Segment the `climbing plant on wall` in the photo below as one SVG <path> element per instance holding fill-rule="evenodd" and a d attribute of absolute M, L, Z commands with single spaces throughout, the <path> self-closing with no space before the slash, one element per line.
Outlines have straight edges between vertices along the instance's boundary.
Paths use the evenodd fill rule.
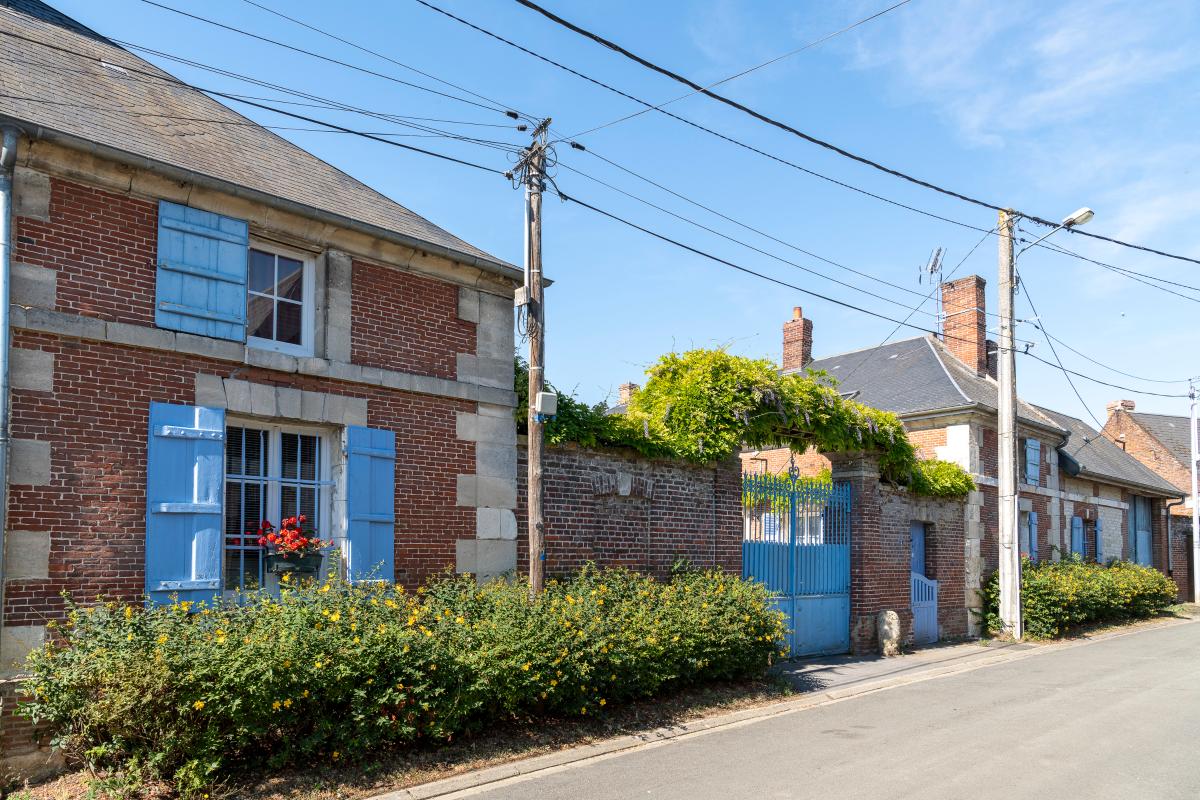
<path fill-rule="evenodd" d="M 760 448 L 787 447 L 800 453 L 812 445 L 823 452 L 878 451 L 882 477 L 924 495 L 962 496 L 974 488 L 973 479 L 959 466 L 950 462 L 921 460 L 897 416 L 839 396 L 835 381 L 824 374 L 781 374 L 772 361 L 735 356 L 723 350 L 697 350 L 663 355 L 647 372 L 647 384 L 634 394 L 624 415 L 605 415 L 599 407 L 589 408 L 569 398 L 559 399 L 560 419 L 547 426 L 547 439 L 592 444 L 624 444 L 644 451 L 706 463 L 728 458 L 744 447 Z M 524 409 L 518 409 L 518 420 L 523 422 Z M 523 388 L 518 376 L 518 393 Z"/>

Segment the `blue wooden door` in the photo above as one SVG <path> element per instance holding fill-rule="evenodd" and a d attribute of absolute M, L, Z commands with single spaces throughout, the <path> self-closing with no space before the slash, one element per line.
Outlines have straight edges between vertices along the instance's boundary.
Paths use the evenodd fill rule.
<path fill-rule="evenodd" d="M 926 644 L 935 642 L 939 639 L 937 617 L 938 595 L 938 582 L 926 577 L 926 524 L 922 522 L 913 522 L 910 526 L 911 554 L 910 595 L 910 604 L 913 615 L 913 639 L 915 644 Z"/>

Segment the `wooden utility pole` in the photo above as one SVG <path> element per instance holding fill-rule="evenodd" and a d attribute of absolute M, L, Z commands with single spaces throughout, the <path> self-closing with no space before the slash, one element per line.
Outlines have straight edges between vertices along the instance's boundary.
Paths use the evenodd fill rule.
<path fill-rule="evenodd" d="M 536 406 L 537 399 L 544 388 L 544 342 L 545 338 L 542 267 L 542 194 L 545 176 L 546 132 L 551 121 L 547 117 L 533 131 L 533 142 L 526 152 L 523 168 L 526 198 L 525 223 L 526 242 L 525 263 L 525 298 L 527 305 L 527 329 L 529 341 L 528 420 L 528 491 L 527 506 L 530 592 L 535 595 L 543 591 L 545 560 L 543 506 L 543 471 L 544 421 Z"/>
<path fill-rule="evenodd" d="M 1020 560 L 1018 526 L 1016 391 L 1014 328 L 1015 263 L 1013 246 L 1015 219 L 1012 211 L 1000 210 L 998 223 L 999 243 L 999 303 L 998 380 L 999 386 L 998 411 L 999 591 L 999 613 L 1003 632 L 1019 640 L 1022 636 L 1022 619 L 1020 603 Z"/>

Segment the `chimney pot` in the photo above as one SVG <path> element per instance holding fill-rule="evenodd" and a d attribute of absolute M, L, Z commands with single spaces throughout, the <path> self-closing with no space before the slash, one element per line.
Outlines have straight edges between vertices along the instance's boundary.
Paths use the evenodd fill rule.
<path fill-rule="evenodd" d="M 1128 399 L 1121 399 L 1107 404 L 1106 408 L 1110 416 L 1114 413 L 1122 411 L 1131 412 L 1135 410 L 1136 406 L 1135 401 Z"/>
<path fill-rule="evenodd" d="M 782 367 L 785 372 L 796 372 L 801 370 L 812 361 L 813 321 L 803 317 L 801 307 L 797 306 L 793 310 L 793 317 L 783 324 L 783 354 Z"/>

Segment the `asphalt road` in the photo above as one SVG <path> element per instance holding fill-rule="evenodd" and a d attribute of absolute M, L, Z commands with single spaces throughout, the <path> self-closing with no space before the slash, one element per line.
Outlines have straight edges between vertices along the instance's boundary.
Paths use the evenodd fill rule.
<path fill-rule="evenodd" d="M 1034 656 L 673 741 L 469 792 L 469 796 L 494 800 L 580 800 L 782 798 L 967 798 L 974 800 L 1029 798 L 1141 799 L 1200 798 L 1200 623 L 1146 629 L 1077 647 L 1057 648 Z"/>

